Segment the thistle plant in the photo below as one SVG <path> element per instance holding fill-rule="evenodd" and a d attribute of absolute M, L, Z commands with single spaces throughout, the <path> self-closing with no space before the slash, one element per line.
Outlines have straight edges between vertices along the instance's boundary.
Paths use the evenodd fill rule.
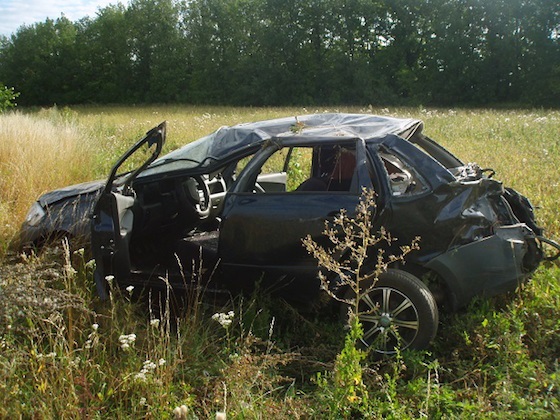
<path fill-rule="evenodd" d="M 415 239 L 411 245 L 401 246 L 397 254 L 387 254 L 384 249 L 395 249 L 393 245 L 397 238 L 392 237 L 384 228 L 376 229 L 374 224 L 375 204 L 375 192 L 364 188 L 353 218 L 343 209 L 332 223 L 326 222 L 324 234 L 333 246 L 329 249 L 322 247 L 308 235 L 303 241 L 305 249 L 316 258 L 321 269 L 319 275 L 322 289 L 332 298 L 348 306 L 348 331 L 343 348 L 336 359 L 332 377 L 318 375 L 317 382 L 320 388 L 328 395 L 327 400 L 331 413 L 337 413 L 345 417 L 358 415 L 366 417 L 373 407 L 369 400 L 367 388 L 363 380 L 364 367 L 363 363 L 367 356 L 367 352 L 357 345 L 365 335 L 359 317 L 371 315 L 379 310 L 373 305 L 365 305 L 369 308 L 362 311 L 360 303 L 374 288 L 380 275 L 386 271 L 390 265 L 399 262 L 404 263 L 405 256 L 414 249 L 418 249 L 419 238 Z M 342 297 L 338 292 L 341 288 L 350 291 Z M 336 279 L 334 286 L 331 279 Z"/>
<path fill-rule="evenodd" d="M 387 254 L 384 249 L 395 249 L 394 244 L 398 239 L 394 237 L 381 226 L 377 231 L 374 225 L 374 216 L 376 207 L 374 191 L 364 188 L 353 217 L 343 208 L 333 222 L 326 221 L 324 233 L 332 245 L 330 249 L 322 247 L 308 235 L 303 241 L 305 248 L 316 259 L 321 270 L 319 274 L 322 289 L 333 299 L 349 306 L 352 317 L 358 318 L 371 312 L 361 312 L 359 304 L 366 295 L 372 291 L 380 274 L 385 273 L 391 264 L 404 263 L 406 255 L 412 251 L 419 249 L 419 237 L 415 238 L 410 245 L 400 246 L 396 254 Z M 339 289 L 351 289 L 353 298 L 349 299 L 344 297 L 337 293 Z M 331 284 L 334 278 L 337 284 Z"/>

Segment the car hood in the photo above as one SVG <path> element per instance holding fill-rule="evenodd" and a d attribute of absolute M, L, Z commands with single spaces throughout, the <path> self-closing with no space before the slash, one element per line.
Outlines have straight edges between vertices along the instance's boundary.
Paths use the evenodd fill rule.
<path fill-rule="evenodd" d="M 42 195 L 38 198 L 38 202 L 43 206 L 48 206 L 67 199 L 79 196 L 99 192 L 103 187 L 105 183 L 105 180 L 97 180 L 69 186 L 48 192 Z"/>

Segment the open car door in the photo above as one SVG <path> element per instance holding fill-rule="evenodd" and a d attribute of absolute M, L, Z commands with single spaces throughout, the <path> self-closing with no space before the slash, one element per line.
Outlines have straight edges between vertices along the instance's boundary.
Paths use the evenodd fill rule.
<path fill-rule="evenodd" d="M 92 252 L 96 262 L 95 280 L 99 296 L 103 299 L 108 298 L 107 283 L 108 279 L 113 278 L 117 281 L 125 278 L 129 275 L 131 268 L 129 246 L 134 221 L 133 208 L 135 201 L 135 195 L 131 185 L 137 175 L 141 172 L 159 156 L 165 141 L 166 123 L 164 122 L 152 129 L 123 155 L 113 167 L 103 190 L 94 208 L 91 226 L 91 238 Z M 153 150 L 138 168 L 122 175 L 118 175 L 118 172 L 129 159 L 133 155 L 145 146 Z"/>

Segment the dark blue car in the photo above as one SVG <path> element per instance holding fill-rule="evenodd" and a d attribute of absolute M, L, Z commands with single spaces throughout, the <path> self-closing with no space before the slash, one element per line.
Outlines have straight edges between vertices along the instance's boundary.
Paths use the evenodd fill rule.
<path fill-rule="evenodd" d="M 392 353 L 397 348 L 425 348 L 436 334 L 439 308 L 457 309 L 468 303 L 475 295 L 491 295 L 515 289 L 544 259 L 543 243 L 559 246 L 542 237 L 542 229 L 536 224 L 529 200 L 492 178 L 493 171 L 465 164 L 425 135 L 421 121 L 359 114 L 322 114 L 298 116 L 226 127 L 159 158 L 165 138 L 165 122 L 150 131 L 116 163 L 107 181 L 54 192 L 39 199 L 23 228 L 23 243 L 37 242 L 52 233 L 88 237 L 96 263 L 96 280 L 100 295 L 105 296 L 107 278 L 123 286 L 137 284 L 156 288 L 168 282 L 176 290 L 190 287 L 194 278 L 208 290 L 250 291 L 256 280 L 285 299 L 308 303 L 321 296 L 317 262 L 302 246 L 302 238 L 309 235 L 320 244 L 326 243 L 325 221 L 333 219 L 343 208 L 352 215 L 365 188 L 376 191 L 373 229 L 385 228 L 404 245 L 420 236 L 420 249 L 407 255 L 406 264 L 395 265 L 382 275 L 363 301 L 372 309 L 361 320 L 365 329 L 364 344 L 381 353 Z M 119 168 L 135 151 L 147 147 L 153 152 L 138 170 L 119 175 Z M 335 293 L 346 294 L 343 285 Z"/>

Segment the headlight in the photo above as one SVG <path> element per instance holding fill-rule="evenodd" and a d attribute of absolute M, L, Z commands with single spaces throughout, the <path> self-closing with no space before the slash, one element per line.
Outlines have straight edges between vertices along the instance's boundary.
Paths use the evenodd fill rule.
<path fill-rule="evenodd" d="M 35 202 L 31 207 L 25 219 L 25 223 L 31 226 L 35 226 L 45 217 L 46 213 L 44 209 L 40 204 L 39 202 Z"/>

